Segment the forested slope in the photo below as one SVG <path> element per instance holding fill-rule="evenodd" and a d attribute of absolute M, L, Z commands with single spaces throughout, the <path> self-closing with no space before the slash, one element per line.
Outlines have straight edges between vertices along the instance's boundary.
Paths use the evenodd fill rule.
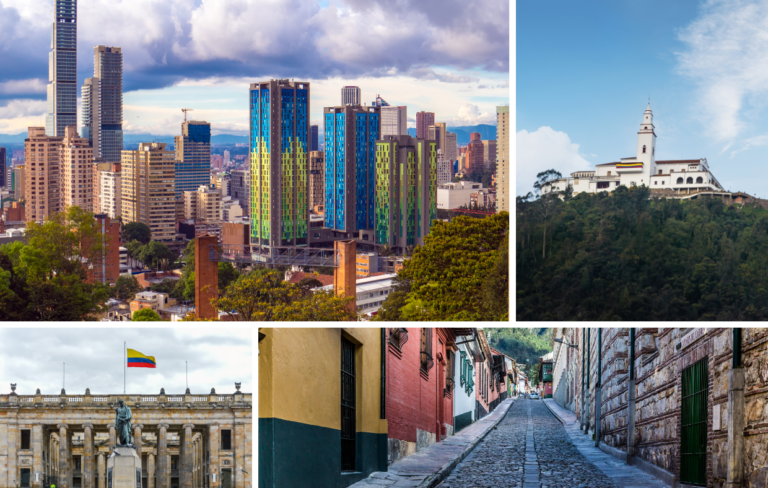
<path fill-rule="evenodd" d="M 518 199 L 516 220 L 517 230 L 517 320 L 768 320 L 768 210 L 725 205 L 722 201 L 708 197 L 685 201 L 648 198 L 649 189 L 620 187 L 612 193 L 582 194 L 564 201 L 554 198 L 528 202 Z"/>

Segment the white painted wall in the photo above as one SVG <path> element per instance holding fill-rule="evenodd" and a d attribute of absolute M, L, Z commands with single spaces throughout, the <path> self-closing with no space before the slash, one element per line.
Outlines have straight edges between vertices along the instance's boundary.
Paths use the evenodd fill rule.
<path fill-rule="evenodd" d="M 455 383 L 453 395 L 454 403 L 454 416 L 457 417 L 462 414 L 468 412 L 472 412 L 472 422 L 476 420 L 474 412 L 475 408 L 475 395 L 476 384 L 475 369 L 472 355 L 465 344 L 458 344 L 459 351 L 456 354 Z M 472 388 L 471 393 L 467 393 L 466 385 L 462 385 L 460 380 L 462 363 L 462 351 L 465 360 L 468 360 L 472 369 L 472 378 L 475 384 Z"/>

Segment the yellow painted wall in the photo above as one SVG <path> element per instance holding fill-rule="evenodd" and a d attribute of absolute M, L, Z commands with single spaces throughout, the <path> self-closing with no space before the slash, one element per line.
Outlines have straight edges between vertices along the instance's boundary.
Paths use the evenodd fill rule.
<path fill-rule="evenodd" d="M 380 419 L 380 342 L 381 328 L 310 328 L 260 328 L 266 337 L 259 342 L 259 418 L 276 418 L 340 430 L 341 425 L 341 340 L 342 334 L 358 346 L 356 354 L 357 432 L 387 433 L 386 421 Z"/>

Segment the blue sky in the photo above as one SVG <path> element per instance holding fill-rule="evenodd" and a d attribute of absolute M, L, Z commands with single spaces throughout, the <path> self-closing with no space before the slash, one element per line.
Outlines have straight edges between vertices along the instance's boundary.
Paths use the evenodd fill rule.
<path fill-rule="evenodd" d="M 183 117 L 180 108 L 194 108 L 193 118 L 211 121 L 214 133 L 247 134 L 248 84 L 271 78 L 291 78 L 311 82 L 311 120 L 320 121 L 323 107 L 339 104 L 342 85 L 359 85 L 368 104 L 379 94 L 393 105 L 406 105 L 414 126 L 417 110 L 435 111 L 437 120 L 456 125 L 495 123 L 495 106 L 509 103 L 509 30 L 510 7 L 507 0 L 480 0 L 470 3 L 458 0 L 138 0 L 78 0 L 78 84 L 93 73 L 93 46 L 100 44 L 122 47 L 124 55 L 124 130 L 129 133 L 178 134 Z M 44 126 L 44 118 L 53 0 L 0 0 L 0 135 L 24 132 L 28 126 Z"/>
<path fill-rule="evenodd" d="M 650 96 L 657 136 L 657 160 L 707 158 L 711 170 L 726 189 L 744 191 L 768 199 L 768 190 L 762 183 L 768 158 L 768 1 L 643 1 L 614 0 L 582 2 L 546 2 L 522 1 L 517 4 L 517 44 L 516 87 L 517 173 L 516 194 L 531 192 L 536 173 L 553 167 L 564 174 L 635 155 L 638 126 Z"/>

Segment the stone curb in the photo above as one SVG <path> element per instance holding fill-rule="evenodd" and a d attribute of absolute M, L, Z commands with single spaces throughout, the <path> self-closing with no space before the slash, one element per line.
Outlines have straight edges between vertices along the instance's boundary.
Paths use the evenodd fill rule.
<path fill-rule="evenodd" d="M 565 426 L 565 422 L 564 421 L 548 404 L 548 402 L 542 400 L 545 405 L 548 409 L 563 426 Z"/>
<path fill-rule="evenodd" d="M 503 420 L 511 407 L 515 402 L 517 397 L 509 403 L 505 412 L 501 414 L 497 420 L 488 426 L 488 428 L 473 441 L 456 457 L 450 462 L 445 465 L 435 474 L 426 478 L 417 488 L 434 488 L 448 477 L 455 467 L 469 455 L 479 443 L 483 441 L 486 436 Z"/>

